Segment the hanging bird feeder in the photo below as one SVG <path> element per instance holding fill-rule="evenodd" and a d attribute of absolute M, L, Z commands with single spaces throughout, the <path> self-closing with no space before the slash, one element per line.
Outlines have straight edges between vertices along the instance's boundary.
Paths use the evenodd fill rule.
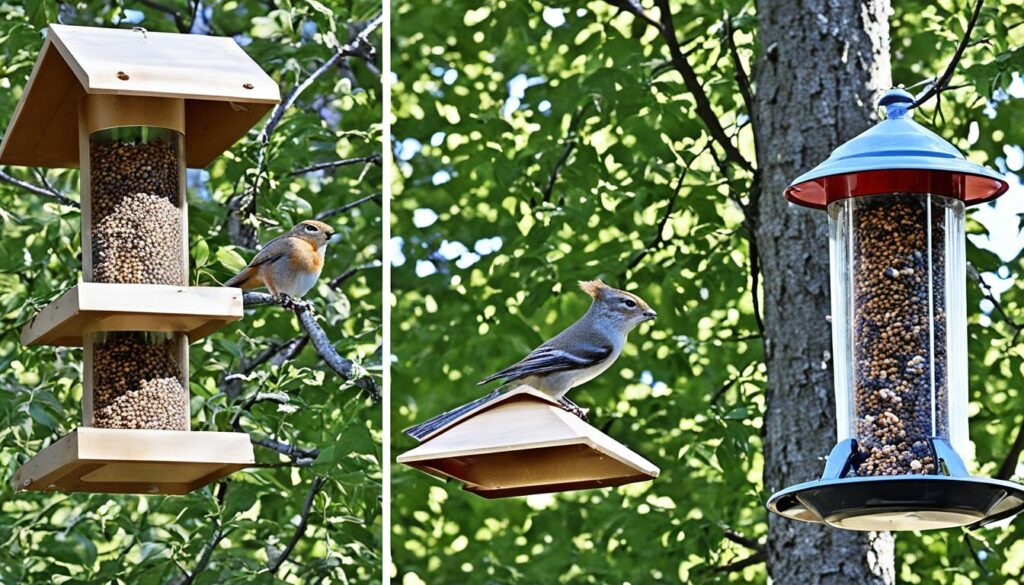
<path fill-rule="evenodd" d="M 992 200 L 1009 188 L 999 174 L 966 160 L 952 145 L 911 119 L 913 95 L 894 88 L 880 100 L 888 118 L 835 150 L 827 161 L 793 181 L 785 194 L 792 203 L 826 210 L 829 215 L 834 376 L 838 442 L 829 455 L 822 479 L 787 488 L 770 496 L 769 510 L 790 518 L 854 530 L 921 530 L 985 524 L 1011 516 L 1024 509 L 1024 489 L 1017 483 L 969 476 L 961 454 L 969 452 L 964 207 Z"/>
<path fill-rule="evenodd" d="M 461 481 L 465 490 L 488 499 L 565 491 L 610 487 L 655 479 L 661 472 L 656 466 L 568 411 L 548 395 L 524 385 L 486 400 L 425 437 L 422 444 L 398 457 L 398 462 L 439 477 Z"/>
<path fill-rule="evenodd" d="M 185 167 L 204 167 L 243 136 L 280 98 L 277 84 L 229 38 L 52 25 L 0 148 L 0 164 L 81 169 L 82 281 L 39 312 L 22 330 L 23 345 L 83 346 L 82 427 L 51 444 L 20 467 L 11 482 L 16 490 L 184 494 L 255 462 L 251 442 L 245 433 L 190 431 L 188 345 L 244 315 L 240 289 L 188 286 L 188 242 Z"/>

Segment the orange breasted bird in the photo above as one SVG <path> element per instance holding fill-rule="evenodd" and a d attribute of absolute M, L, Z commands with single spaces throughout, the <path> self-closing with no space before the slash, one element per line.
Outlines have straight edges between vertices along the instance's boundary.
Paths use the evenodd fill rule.
<path fill-rule="evenodd" d="M 284 296 L 300 298 L 315 286 L 323 268 L 325 252 L 328 242 L 336 231 L 330 226 L 317 220 L 305 220 L 294 226 L 291 230 L 267 243 L 244 269 L 226 282 L 223 286 L 250 289 L 265 286 L 274 297 Z"/>

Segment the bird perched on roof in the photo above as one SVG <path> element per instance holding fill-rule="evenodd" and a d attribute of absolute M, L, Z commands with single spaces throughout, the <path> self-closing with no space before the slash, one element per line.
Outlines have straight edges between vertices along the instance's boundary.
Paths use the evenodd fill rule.
<path fill-rule="evenodd" d="M 291 230 L 267 243 L 244 269 L 226 282 L 223 286 L 250 289 L 265 286 L 274 297 L 301 298 L 317 283 L 323 267 L 325 252 L 328 242 L 336 231 L 330 226 L 317 220 L 305 220 L 294 226 Z"/>
<path fill-rule="evenodd" d="M 579 287 L 593 299 L 589 310 L 577 321 L 557 335 L 535 349 L 520 361 L 483 379 L 479 384 L 500 380 L 503 386 L 486 396 L 410 428 L 404 432 L 420 440 L 463 414 L 500 395 L 503 388 L 514 382 L 530 386 L 547 394 L 560 402 L 565 409 L 585 419 L 585 411 L 565 398 L 568 391 L 593 379 L 608 369 L 621 353 L 629 332 L 641 323 L 654 319 L 657 313 L 637 295 L 610 287 L 599 280 L 579 282 Z"/>

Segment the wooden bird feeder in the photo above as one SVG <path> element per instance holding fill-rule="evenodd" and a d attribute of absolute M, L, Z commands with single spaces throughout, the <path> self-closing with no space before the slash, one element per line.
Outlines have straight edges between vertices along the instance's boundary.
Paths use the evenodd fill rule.
<path fill-rule="evenodd" d="M 661 472 L 658 467 L 564 409 L 551 397 L 524 384 L 479 406 L 426 437 L 421 445 L 399 456 L 398 462 L 442 478 L 452 478 L 463 482 L 465 490 L 488 499 L 616 486 L 655 479 Z"/>
<path fill-rule="evenodd" d="M 36 314 L 22 330 L 23 345 L 83 346 L 83 426 L 51 444 L 19 468 L 12 481 L 15 490 L 158 494 L 184 494 L 255 462 L 252 446 L 246 433 L 190 432 L 188 345 L 243 316 L 242 292 L 236 288 L 188 286 L 188 213 L 185 185 L 185 167 L 204 167 L 232 145 L 281 100 L 277 84 L 229 38 L 52 24 L 25 90 L 0 145 L 0 164 L 81 169 L 82 281 Z"/>

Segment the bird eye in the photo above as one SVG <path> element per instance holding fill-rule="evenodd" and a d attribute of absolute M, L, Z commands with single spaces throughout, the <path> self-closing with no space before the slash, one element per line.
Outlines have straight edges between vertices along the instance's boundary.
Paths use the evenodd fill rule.
<path fill-rule="evenodd" d="M 631 299 L 625 298 L 621 301 L 629 308 L 635 308 L 637 305 L 637 303 Z"/>
<path fill-rule="evenodd" d="M 318 230 L 319 229 L 315 226 L 311 225 L 306 225 L 306 227 L 305 229 L 310 232 L 317 232 Z"/>

